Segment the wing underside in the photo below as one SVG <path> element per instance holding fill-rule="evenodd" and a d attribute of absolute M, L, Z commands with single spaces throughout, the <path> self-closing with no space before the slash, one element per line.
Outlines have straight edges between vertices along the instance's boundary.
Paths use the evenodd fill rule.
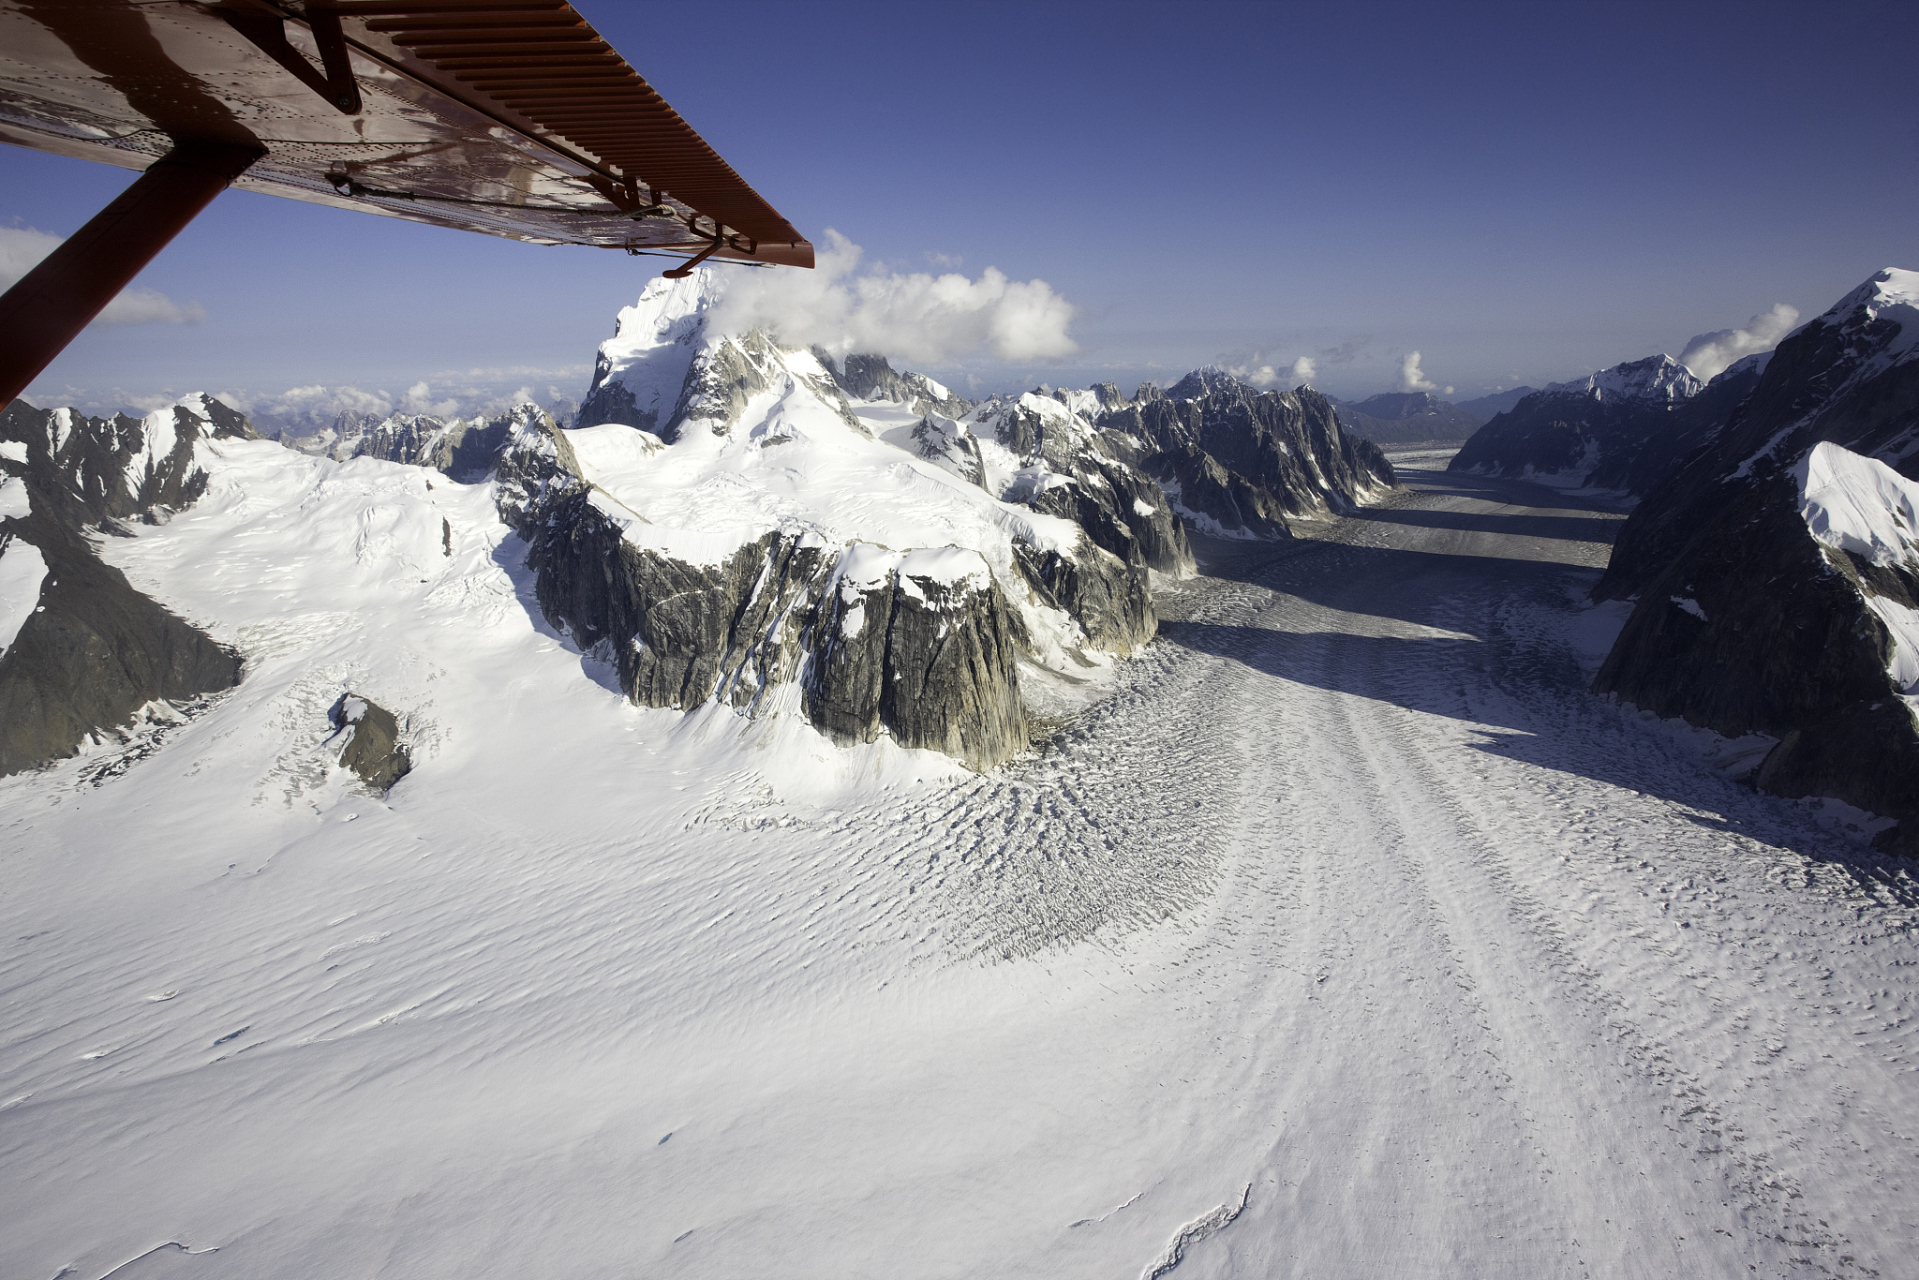
<path fill-rule="evenodd" d="M 811 267 L 813 246 L 767 203 L 563 0 L 309 0 L 306 4 L 247 0 L 0 0 L 0 141 L 143 170 L 183 138 L 259 146 L 266 153 L 233 184 L 239 188 L 541 244 L 569 244 Z"/>

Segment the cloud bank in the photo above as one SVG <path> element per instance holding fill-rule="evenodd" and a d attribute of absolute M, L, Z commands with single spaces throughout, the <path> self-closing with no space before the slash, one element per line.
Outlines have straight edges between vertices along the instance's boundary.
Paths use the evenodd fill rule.
<path fill-rule="evenodd" d="M 1067 331 L 1076 309 L 1041 280 L 1015 282 L 991 266 L 975 281 L 955 272 L 939 275 L 860 269 L 862 249 L 830 229 L 814 270 L 741 271 L 728 277 L 726 292 L 716 305 L 715 320 L 726 329 L 766 328 L 786 344 L 822 347 L 831 354 L 874 353 L 922 365 L 946 362 L 983 350 L 1007 361 L 1052 360 L 1079 350 Z"/>
<path fill-rule="evenodd" d="M 1401 360 L 1398 388 L 1401 392 L 1438 392 L 1447 396 L 1454 392 L 1454 386 L 1442 387 L 1427 378 L 1421 368 L 1421 353 L 1413 350 Z"/>
<path fill-rule="evenodd" d="M 262 431 L 306 435 L 340 424 L 382 419 L 396 413 L 425 415 L 443 418 L 496 416 L 521 403 L 530 401 L 566 420 L 577 410 L 577 401 L 557 385 L 540 386 L 534 381 L 503 381 L 496 378 L 438 386 L 422 378 L 397 394 L 384 389 L 367 389 L 354 385 L 315 384 L 290 388 L 276 394 L 257 394 L 243 390 L 221 391 L 217 398 L 249 416 Z M 518 371 L 572 378 L 582 370 Z M 474 370 L 474 375 L 499 374 L 499 370 Z M 155 408 L 134 397 L 129 403 Z M 151 398 L 171 404 L 173 396 Z"/>
<path fill-rule="evenodd" d="M 111 301 L 94 320 L 95 325 L 126 326 L 150 323 L 189 324 L 202 322 L 207 314 L 198 302 L 177 303 L 158 291 L 142 288 L 128 288 Z M 26 227 L 0 227 L 0 290 L 10 287 L 35 267 L 63 241 L 62 237 Z"/>
<path fill-rule="evenodd" d="M 1678 359 L 1700 379 L 1709 380 L 1736 361 L 1748 355 L 1770 350 L 1793 329 L 1800 314 L 1796 307 L 1777 302 L 1769 311 L 1753 316 L 1744 329 L 1726 329 L 1698 335 L 1691 338 Z"/>

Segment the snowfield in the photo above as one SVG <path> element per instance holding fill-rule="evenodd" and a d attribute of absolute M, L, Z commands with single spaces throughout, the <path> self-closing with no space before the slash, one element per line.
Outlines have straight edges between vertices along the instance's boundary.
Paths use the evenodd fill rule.
<path fill-rule="evenodd" d="M 709 1277 L 1720 1277 L 1905 1274 L 1919 1230 L 1919 1050 L 1913 1025 L 1919 886 L 1868 848 L 1865 815 L 1751 792 L 1722 772 L 1726 746 L 1593 699 L 1584 686 L 1621 613 L 1581 607 L 1620 517 L 1526 484 L 1402 467 L 1413 491 L 1293 544 L 1215 543 L 1210 575 L 1169 587 L 1161 639 L 1112 673 L 1113 692 L 1036 751 L 984 776 L 927 751 L 833 748 L 799 721 L 637 709 L 539 616 L 519 544 L 494 517 L 491 491 L 388 462 L 307 460 L 266 442 L 220 441 L 207 495 L 170 523 L 102 547 L 135 584 L 250 656 L 239 688 L 43 773 L 0 779 L 0 1274 L 33 1278 L 627 1275 Z M 403 716 L 416 768 L 384 801 L 359 792 L 322 751 L 326 708 L 345 686 Z"/>

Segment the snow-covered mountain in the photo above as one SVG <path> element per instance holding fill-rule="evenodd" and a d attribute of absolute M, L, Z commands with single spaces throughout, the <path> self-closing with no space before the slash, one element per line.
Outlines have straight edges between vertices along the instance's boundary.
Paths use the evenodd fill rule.
<path fill-rule="evenodd" d="M 705 271 L 681 281 L 651 283 L 602 350 L 577 429 L 518 428 L 501 462 L 502 512 L 529 542 L 543 610 L 583 645 L 608 655 L 628 696 L 647 705 L 693 708 L 715 698 L 749 716 L 796 712 L 837 740 L 871 742 L 883 733 L 906 746 L 934 747 L 986 768 L 1027 745 L 1024 689 L 1078 684 L 1153 636 L 1149 571 L 1184 572 L 1192 562 L 1162 491 L 1101 443 L 1097 430 L 1058 403 L 1029 396 L 972 409 L 929 379 L 897 375 L 875 358 L 849 360 L 843 372 L 814 351 L 780 346 L 764 332 L 717 333 L 706 322 L 720 282 Z M 841 385 L 849 376 L 878 398 L 855 399 Z"/>
<path fill-rule="evenodd" d="M 1763 354 L 1740 361 L 1706 384 L 1669 356 L 1659 355 L 1603 369 L 1582 379 L 1556 383 L 1528 395 L 1477 430 L 1451 461 L 1449 469 L 1474 474 L 1523 477 L 1562 488 L 1598 488 L 1643 494 L 1661 480 L 1667 470 L 1721 424 L 1753 388 L 1768 356 Z"/>
<path fill-rule="evenodd" d="M 1338 513 L 1391 488 L 1391 471 L 1373 446 L 1341 435 L 1329 404 L 1309 391 L 1263 394 L 1203 372 L 1130 401 L 1111 386 L 968 401 L 923 374 L 897 372 L 882 358 L 782 346 L 764 331 L 722 332 L 710 322 L 723 278 L 704 271 L 650 285 L 601 348 L 578 426 L 565 428 L 530 403 L 491 420 L 397 414 L 284 445 L 259 440 L 239 415 L 202 395 L 145 422 L 85 423 L 70 447 L 59 433 L 74 415 L 15 406 L 8 423 L 22 488 L 6 492 L 10 537 L 73 489 L 122 495 L 62 513 L 59 534 L 26 532 L 5 559 L 8 603 L 24 638 L 0 657 L 0 682 L 17 704 L 8 772 L 63 756 L 152 703 L 179 702 L 232 684 L 250 653 L 245 621 L 190 609 L 169 654 L 199 647 L 221 671 L 187 680 L 120 680 L 112 697 L 90 701 L 92 676 L 52 673 L 34 638 L 62 614 L 37 606 L 39 560 L 64 537 L 80 549 L 129 514 L 160 520 L 210 491 L 228 495 L 220 513 L 196 513 L 196 524 L 242 526 L 266 509 L 289 536 L 363 494 L 365 527 L 344 544 L 316 526 L 310 551 L 397 567 L 404 580 L 488 602 L 513 587 L 460 551 L 477 537 L 512 570 L 527 566 L 527 604 L 636 704 L 667 708 L 725 707 L 747 721 L 808 723 L 834 741 L 935 749 L 984 770 L 1029 744 L 1032 709 L 1055 721 L 1100 694 L 1123 657 L 1154 637 L 1153 576 L 1192 572 L 1188 525 L 1234 537 L 1290 537 L 1292 523 Z M 300 705 L 331 751 L 382 790 L 415 764 L 432 769 L 433 743 L 409 741 L 432 699 L 403 664 L 335 663 Z M 176 572 L 213 579 L 229 575 L 240 544 L 212 541 Z M 369 618 L 422 607 L 411 590 L 368 589 L 347 612 Z M 163 602 L 209 599 L 163 574 L 148 583 Z M 44 715 L 51 679 L 88 710 Z M 456 586 L 432 554 L 467 567 Z M 500 527 L 479 535 L 476 501 Z"/>
<path fill-rule="evenodd" d="M 1908 852 L 1919 847 L 1919 735 L 1913 718 L 1919 677 L 1919 558 L 1913 551 L 1915 476 L 1919 471 L 1919 273 L 1891 270 L 1878 273 L 1821 316 L 1783 340 L 1729 419 L 1636 508 L 1621 530 L 1597 597 L 1638 601 L 1599 673 L 1594 688 L 1664 716 L 1676 716 L 1732 736 L 1761 732 L 1779 740 L 1755 775 L 1759 785 L 1789 795 L 1831 795 L 1903 822 L 1888 838 Z"/>
<path fill-rule="evenodd" d="M 1706 385 L 1686 367 L 1669 356 L 1661 354 L 1599 370 L 1584 378 L 1549 384 L 1543 393 L 1588 399 L 1600 403 L 1673 407 L 1695 396 Z"/>

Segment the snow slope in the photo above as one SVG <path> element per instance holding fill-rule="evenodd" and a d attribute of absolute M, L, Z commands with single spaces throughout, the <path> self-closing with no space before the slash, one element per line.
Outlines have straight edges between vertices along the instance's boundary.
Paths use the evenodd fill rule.
<path fill-rule="evenodd" d="M 1908 480 L 1883 462 L 1854 453 L 1837 444 L 1821 441 L 1792 470 L 1800 492 L 1800 513 L 1814 539 L 1823 545 L 1858 556 L 1876 566 L 1898 566 L 1908 577 L 1919 574 L 1919 482 Z M 1866 604 L 1886 627 L 1894 642 L 1887 658 L 1888 673 L 1915 713 L 1919 713 L 1919 609 L 1866 588 L 1861 592 Z"/>
<path fill-rule="evenodd" d="M 1568 589 L 1591 581 L 1615 521 L 1508 482 L 1419 477 L 1422 493 L 1178 589 L 1168 638 L 1119 671 L 1118 693 L 1039 754 L 983 777 L 885 744 L 805 759 L 810 734 L 741 740 L 737 717 L 634 709 L 543 626 L 484 490 L 371 459 L 337 466 L 249 442 L 219 442 L 200 505 L 107 551 L 139 585 L 258 656 L 246 683 L 133 759 L 103 753 L 0 783 L 0 1274 L 30 1276 L 1135 1276 L 1703 1276 L 1899 1274 L 1915 1233 L 1915 885 L 1827 811 L 1734 787 L 1668 734 L 1583 694 Z M 413 716 L 417 769 L 382 802 L 356 791 L 312 749 L 344 681 Z"/>
<path fill-rule="evenodd" d="M 1585 378 L 1549 384 L 1545 393 L 1587 397 L 1595 401 L 1671 406 L 1695 396 L 1707 383 L 1669 355 L 1663 354 L 1598 370 Z"/>

